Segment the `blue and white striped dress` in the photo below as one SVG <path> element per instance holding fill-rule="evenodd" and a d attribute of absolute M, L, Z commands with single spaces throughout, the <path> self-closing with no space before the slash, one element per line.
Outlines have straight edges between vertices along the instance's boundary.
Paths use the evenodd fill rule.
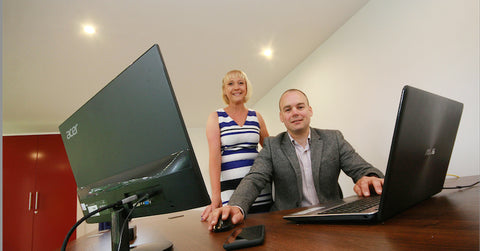
<path fill-rule="evenodd" d="M 260 139 L 260 126 L 255 111 L 249 109 L 247 117 L 244 125 L 240 126 L 222 109 L 217 109 L 220 131 L 222 163 L 221 166 L 221 197 L 223 205 L 227 204 L 231 196 L 243 177 L 248 173 L 258 153 L 257 147 Z M 262 212 L 269 211 L 272 201 L 271 185 L 267 185 L 261 192 L 250 209 L 248 213 Z"/>

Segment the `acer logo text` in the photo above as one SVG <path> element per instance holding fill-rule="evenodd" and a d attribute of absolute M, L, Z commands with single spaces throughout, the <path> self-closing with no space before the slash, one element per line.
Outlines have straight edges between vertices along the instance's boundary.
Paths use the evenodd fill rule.
<path fill-rule="evenodd" d="M 66 134 L 67 140 L 68 140 L 74 136 L 78 133 L 77 126 L 78 128 L 78 124 L 75 124 L 72 128 L 67 131 Z"/>

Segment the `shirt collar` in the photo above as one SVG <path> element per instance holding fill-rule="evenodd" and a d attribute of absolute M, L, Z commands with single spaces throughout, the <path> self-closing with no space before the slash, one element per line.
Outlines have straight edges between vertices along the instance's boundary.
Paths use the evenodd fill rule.
<path fill-rule="evenodd" d="M 299 145 L 293 138 L 287 130 L 287 133 L 290 139 L 290 143 L 291 141 L 294 146 L 296 145 Z M 309 130 L 308 139 L 307 139 L 309 146 L 311 142 L 311 130 Z"/>

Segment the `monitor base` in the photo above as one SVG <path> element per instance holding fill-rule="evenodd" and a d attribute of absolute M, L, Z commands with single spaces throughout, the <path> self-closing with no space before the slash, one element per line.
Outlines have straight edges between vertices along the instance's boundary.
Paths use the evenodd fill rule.
<path fill-rule="evenodd" d="M 136 246 L 132 246 L 131 245 L 130 250 L 135 251 L 160 251 L 158 250 L 168 251 L 173 250 L 173 243 L 167 240 L 157 240 L 153 243 L 147 243 Z"/>

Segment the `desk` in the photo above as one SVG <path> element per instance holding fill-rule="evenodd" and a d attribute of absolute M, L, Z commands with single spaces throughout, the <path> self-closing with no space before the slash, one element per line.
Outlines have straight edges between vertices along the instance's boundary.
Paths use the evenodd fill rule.
<path fill-rule="evenodd" d="M 370 225 L 362 224 L 296 224 L 282 219 L 283 215 L 295 211 L 289 210 L 260 214 L 249 215 L 245 223 L 237 227 L 251 226 L 261 224 L 266 225 L 266 236 L 264 244 L 248 250 L 338 250 L 346 249 L 353 250 L 459 250 L 479 250 L 479 198 L 480 184 L 475 187 L 451 190 L 445 190 L 431 198 L 404 212 L 384 222 Z M 222 246 L 224 241 L 231 231 L 220 233 L 212 233 L 207 230 L 207 223 L 200 221 L 200 210 L 191 210 L 182 212 L 164 215 L 147 217 L 132 220 L 130 226 L 137 226 L 137 238 L 134 244 L 148 243 L 159 238 L 164 237 L 172 242 L 175 250 L 223 250 Z M 108 231 L 104 233 L 96 233 L 82 237 L 70 243 L 67 250 L 110 250 L 110 235 Z M 457 179 L 447 179 L 445 186 L 467 185 L 479 180 L 480 176 L 470 176 Z"/>

